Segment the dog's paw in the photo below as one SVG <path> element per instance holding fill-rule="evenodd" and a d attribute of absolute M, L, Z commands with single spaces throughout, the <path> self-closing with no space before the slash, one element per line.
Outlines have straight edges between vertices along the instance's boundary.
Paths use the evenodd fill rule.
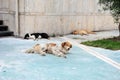
<path fill-rule="evenodd" d="M 67 56 L 62 56 L 65 58 L 67 58 Z"/>
<path fill-rule="evenodd" d="M 47 56 L 45 54 L 41 54 L 41 56 Z"/>

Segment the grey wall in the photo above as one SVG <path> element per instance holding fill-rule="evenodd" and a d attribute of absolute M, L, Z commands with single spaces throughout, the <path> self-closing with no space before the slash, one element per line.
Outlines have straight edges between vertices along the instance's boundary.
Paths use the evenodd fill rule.
<path fill-rule="evenodd" d="M 49 34 L 66 34 L 71 32 L 76 29 L 88 29 L 96 31 L 101 30 L 108 30 L 115 29 L 117 28 L 113 21 L 113 19 L 109 13 L 109 12 L 100 11 L 101 9 L 101 7 L 97 5 L 98 0 L 19 0 L 19 16 L 20 22 L 19 20 L 20 26 L 20 34 L 22 37 L 25 33 L 30 32 L 46 32 Z M 15 30 L 15 0 L 0 0 L 0 4 L 3 4 L 1 5 L 0 6 L 0 11 L 6 10 L 4 11 L 8 12 L 7 14 L 3 13 L 0 13 L 0 20 L 1 18 L 4 19 L 6 22 L 6 24 L 10 25 L 10 29 L 13 30 Z"/>

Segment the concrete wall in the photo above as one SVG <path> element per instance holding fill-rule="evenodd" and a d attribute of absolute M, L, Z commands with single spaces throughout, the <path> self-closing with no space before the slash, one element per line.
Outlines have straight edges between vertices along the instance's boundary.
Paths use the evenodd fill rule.
<path fill-rule="evenodd" d="M 117 28 L 113 21 L 113 19 L 108 12 L 104 12 L 102 11 L 100 12 L 101 7 L 97 5 L 98 0 L 19 0 L 19 12 L 20 34 L 22 37 L 25 33 L 30 32 L 46 32 L 49 34 L 67 34 L 71 32 L 76 29 L 88 29 L 96 31 L 101 30 L 108 30 L 115 29 Z M 2 9 L 5 9 L 6 6 L 9 5 L 8 10 L 5 11 L 12 12 L 12 14 L 9 13 L 9 17 L 6 16 L 6 22 L 8 19 L 9 24 L 12 24 L 10 28 L 10 29 L 14 29 L 16 27 L 13 27 L 15 21 L 14 17 L 15 5 L 15 0 L 0 0 L 0 4 L 3 4 L 4 1 L 5 7 L 2 6 Z M 6 15 L 7 14 L 2 14 L 2 15 Z M 0 10 L 1 12 L 1 8 Z M 1 16 L 1 13 L 0 15 Z"/>

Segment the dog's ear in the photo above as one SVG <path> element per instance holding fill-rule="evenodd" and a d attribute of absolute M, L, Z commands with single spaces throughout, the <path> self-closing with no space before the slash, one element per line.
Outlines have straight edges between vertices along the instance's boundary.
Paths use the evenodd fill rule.
<path fill-rule="evenodd" d="M 61 45 L 63 48 L 66 43 L 64 42 L 61 44 Z"/>

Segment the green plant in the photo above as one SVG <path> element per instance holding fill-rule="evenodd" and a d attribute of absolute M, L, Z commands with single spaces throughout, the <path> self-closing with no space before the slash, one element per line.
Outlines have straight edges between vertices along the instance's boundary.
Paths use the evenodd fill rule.
<path fill-rule="evenodd" d="M 118 23 L 119 35 L 120 38 L 120 0 L 99 0 L 99 4 L 103 7 L 103 10 L 109 10 L 113 17 L 115 21 L 115 23 Z"/>

